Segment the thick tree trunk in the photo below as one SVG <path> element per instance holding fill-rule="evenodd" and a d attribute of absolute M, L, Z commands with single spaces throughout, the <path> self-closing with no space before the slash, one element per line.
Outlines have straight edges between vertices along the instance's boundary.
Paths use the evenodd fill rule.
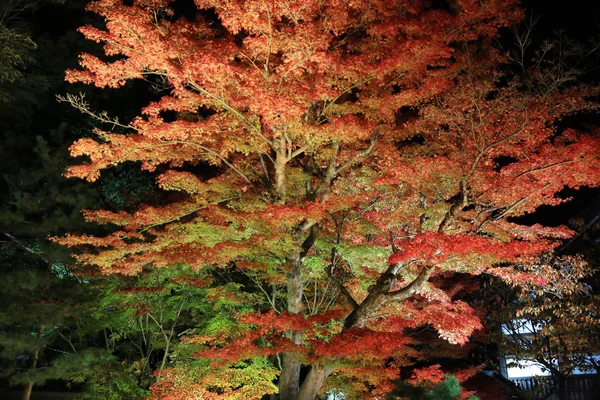
<path fill-rule="evenodd" d="M 277 198 L 277 202 L 281 204 L 285 204 L 286 192 L 286 183 L 285 168 L 288 161 L 289 161 L 286 155 L 286 143 L 283 135 L 273 140 L 273 145 L 276 150 L 276 158 L 274 163 L 275 181 L 275 191 Z"/>
<path fill-rule="evenodd" d="M 282 370 L 278 382 L 280 400 L 297 400 L 297 396 L 299 391 L 300 381 L 301 364 L 295 355 L 290 353 L 282 353 Z M 301 261 L 299 254 L 291 260 L 294 266 L 293 270 L 287 274 L 287 312 L 297 314 L 301 313 L 303 309 L 302 296 L 303 287 L 301 273 Z M 302 342 L 302 332 L 289 332 L 288 334 L 293 343 L 300 345 Z"/>
<path fill-rule="evenodd" d="M 314 400 L 317 396 L 322 387 L 325 380 L 334 370 L 320 365 L 312 365 L 311 369 L 308 374 L 303 383 L 296 399 L 297 400 Z"/>
<path fill-rule="evenodd" d="M 402 301 L 409 297 L 421 288 L 427 281 L 433 270 L 433 267 L 425 267 L 414 281 L 403 288 L 394 292 L 390 292 L 397 280 L 396 274 L 403 264 L 398 263 L 388 267 L 387 271 L 380 276 L 373 287 L 369 288 L 369 295 L 359 306 L 354 302 L 354 308 L 345 321 L 343 331 L 356 327 L 364 328 L 370 316 L 374 314 L 388 301 Z M 304 380 L 300 383 L 300 376 L 302 365 L 293 354 L 283 353 L 282 358 L 282 369 L 278 383 L 279 393 L 279 400 L 315 400 L 326 379 L 334 370 L 318 364 L 313 365 Z M 301 270 L 303 258 L 312 246 L 318 232 L 318 226 L 314 223 L 310 229 L 311 233 L 302 245 L 302 251 L 290 258 L 290 262 L 293 266 L 293 270 L 287 273 L 287 312 L 297 314 L 302 313 L 303 307 L 302 299 L 303 289 Z M 289 332 L 288 335 L 295 344 L 302 345 L 302 332 Z"/>
<path fill-rule="evenodd" d="M 360 306 L 355 308 L 351 314 L 346 319 L 344 326 L 344 330 L 356 327 L 364 327 L 369 317 L 378 310 L 380 306 L 384 303 L 384 295 L 391 287 L 387 278 L 380 278 L 377 287 L 373 289 L 369 295 Z M 309 373 L 301 384 L 300 389 L 295 397 L 281 397 L 281 400 L 314 400 L 317 396 L 322 387 L 325 380 L 334 370 L 321 365 L 316 364 L 311 366 Z M 280 392 L 282 390 L 280 377 Z M 289 292 L 288 294 L 288 302 L 289 300 Z"/>
<path fill-rule="evenodd" d="M 400 266 L 394 265 L 388 268 L 388 270 L 379 277 L 374 286 L 369 289 L 369 294 L 361 304 L 354 308 L 354 309 L 346 318 L 343 329 L 344 331 L 354 327 L 363 328 L 366 324 L 370 316 L 377 312 L 382 305 L 386 303 L 386 295 L 396 282 L 395 274 Z"/>
<path fill-rule="evenodd" d="M 279 400 L 296 400 L 299 391 L 300 381 L 301 364 L 298 361 L 293 354 L 285 353 L 282 356 L 282 370 L 280 375 L 278 384 L 279 390 Z"/>
<path fill-rule="evenodd" d="M 22 400 L 30 400 L 31 395 L 34 383 L 30 381 L 24 389 L 22 397 Z M 36 349 L 33 354 L 32 361 L 30 369 L 35 370 L 36 369 L 39 357 L 39 349 Z M 43 330 L 41 327 L 38 332 L 38 338 L 41 338 L 43 334 Z"/>

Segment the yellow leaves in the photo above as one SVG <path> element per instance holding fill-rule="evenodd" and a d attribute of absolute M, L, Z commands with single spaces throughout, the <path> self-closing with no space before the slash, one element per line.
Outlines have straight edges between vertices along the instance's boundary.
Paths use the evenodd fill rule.
<path fill-rule="evenodd" d="M 246 361 L 235 363 L 229 363 L 219 366 L 208 366 L 202 365 L 168 368 L 160 372 L 160 377 L 152 387 L 151 399 L 156 400 L 160 399 L 169 400 L 258 400 L 265 395 L 277 393 L 277 388 L 274 382 L 279 372 L 264 357 L 255 357 Z"/>

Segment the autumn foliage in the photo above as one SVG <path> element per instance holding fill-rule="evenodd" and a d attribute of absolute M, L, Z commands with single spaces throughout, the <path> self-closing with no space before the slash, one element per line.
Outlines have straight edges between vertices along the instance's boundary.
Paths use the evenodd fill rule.
<path fill-rule="evenodd" d="M 195 357 L 214 360 L 204 371 L 188 371 L 175 365 L 162 371 L 153 389 L 154 398 L 177 399 L 257 398 L 276 391 L 281 400 L 313 400 L 323 388 L 343 387 L 348 398 L 382 398 L 401 371 L 440 355 L 463 354 L 470 336 L 481 327 L 481 313 L 465 301 L 467 294 L 477 289 L 479 274 L 493 275 L 512 285 L 546 285 L 546 267 L 535 261 L 574 233 L 567 228 L 523 225 L 513 218 L 564 201 L 557 195 L 564 187 L 600 186 L 600 142 L 595 134 L 555 128 L 562 117 L 589 108 L 594 88 L 572 85 L 544 93 L 528 90 L 506 65 L 506 56 L 491 45 L 501 29 L 516 23 L 523 17 L 516 0 L 457 0 L 437 9 L 428 1 L 351 1 L 195 0 L 195 10 L 182 16 L 165 0 L 134 0 L 131 6 L 116 0 L 97 0 L 88 7 L 105 18 L 106 28 L 81 27 L 83 35 L 104 45 L 107 60 L 83 53 L 78 70 L 67 71 L 67 80 L 116 89 L 137 78 L 162 86 L 159 98 L 149 103 L 132 122 L 114 123 L 122 132 L 95 129 L 95 137 L 78 140 L 71 148 L 72 156 L 87 156 L 87 161 L 70 167 L 66 175 L 95 182 L 106 168 L 137 161 L 142 169 L 155 172 L 158 187 L 183 194 L 168 205 L 140 207 L 136 212 L 86 211 L 87 220 L 120 227 L 107 237 L 65 236 L 60 242 L 83 249 L 78 260 L 107 274 L 139 274 L 144 267 L 165 268 L 178 264 L 189 265 L 215 295 L 253 308 L 235 313 L 235 321 L 218 331 L 189 335 L 186 342 L 197 349 Z M 415 371 L 415 379 L 440 380 L 444 375 L 436 366 Z M 192 166 L 211 164 L 217 172 L 208 179 L 197 174 Z M 238 278 L 237 285 L 224 284 L 216 272 L 226 270 Z M 416 334 L 425 327 L 437 335 Z"/>

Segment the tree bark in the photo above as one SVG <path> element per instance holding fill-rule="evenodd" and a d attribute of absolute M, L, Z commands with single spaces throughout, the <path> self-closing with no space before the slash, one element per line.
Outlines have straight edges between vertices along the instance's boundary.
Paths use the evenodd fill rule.
<path fill-rule="evenodd" d="M 288 161 L 286 154 L 286 144 L 283 135 L 279 136 L 281 137 L 273 139 L 273 145 L 276 150 L 276 158 L 274 164 L 275 186 L 275 192 L 278 203 L 283 204 L 285 203 L 286 193 L 286 185 L 285 168 Z"/>
<path fill-rule="evenodd" d="M 311 366 L 311 368 L 301 387 L 296 400 L 314 400 L 318 394 L 320 390 L 323 385 L 324 381 L 333 371 L 333 369 L 316 364 Z"/>
<path fill-rule="evenodd" d="M 33 383 L 31 382 L 29 383 L 28 383 L 24 390 L 22 398 L 22 400 L 30 400 L 30 398 L 32 391 L 33 387 Z M 37 351 L 36 352 L 37 354 Z"/>
<path fill-rule="evenodd" d="M 34 383 L 30 381 L 24 389 L 22 397 L 22 400 L 30 400 L 31 395 Z M 36 369 L 39 357 L 39 349 L 36 349 L 33 353 L 32 361 L 31 365 L 30 370 L 34 370 Z M 36 337 L 41 338 L 43 334 L 43 330 L 44 329 L 40 328 Z"/>
<path fill-rule="evenodd" d="M 278 384 L 280 400 L 297 400 L 300 383 L 300 374 L 302 365 L 294 354 L 290 353 L 282 353 L 282 370 L 280 375 Z M 287 310 L 289 313 L 298 314 L 302 312 L 303 308 L 302 298 L 303 288 L 301 272 L 301 260 L 300 253 L 292 258 L 293 268 L 287 275 Z M 298 345 L 302 344 L 302 333 L 293 331 L 286 333 L 292 342 Z"/>
<path fill-rule="evenodd" d="M 279 392 L 279 400 L 296 400 L 298 395 L 300 382 L 301 363 L 290 353 L 284 353 L 282 356 L 282 370 L 280 375 L 278 384 Z"/>

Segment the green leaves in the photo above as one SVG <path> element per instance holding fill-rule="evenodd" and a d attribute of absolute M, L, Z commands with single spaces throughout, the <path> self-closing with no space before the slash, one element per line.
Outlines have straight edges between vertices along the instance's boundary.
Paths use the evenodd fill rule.
<path fill-rule="evenodd" d="M 0 23 L 0 84 L 9 83 L 14 83 L 22 77 L 21 69 L 34 59 L 30 53 L 36 48 L 36 44 L 27 35 L 21 34 L 14 30 L 7 27 Z M 5 97 L 0 97 L 0 103 L 10 100 Z"/>
<path fill-rule="evenodd" d="M 411 386 L 405 383 L 400 383 L 398 388 L 395 393 L 408 399 L 421 400 L 480 400 L 478 397 L 465 391 L 456 377 L 452 375 L 445 375 L 445 378 L 440 382 L 434 385 L 416 386 Z"/>
<path fill-rule="evenodd" d="M 32 380 L 36 384 L 42 384 L 49 380 L 63 380 L 78 385 L 83 385 L 83 393 L 75 398 L 85 400 L 140 400 L 146 398 L 149 392 L 140 386 L 132 367 L 120 362 L 116 356 L 106 349 L 88 348 L 77 353 L 62 356 L 52 363 L 50 368 L 33 371 L 21 377 L 21 384 Z"/>

